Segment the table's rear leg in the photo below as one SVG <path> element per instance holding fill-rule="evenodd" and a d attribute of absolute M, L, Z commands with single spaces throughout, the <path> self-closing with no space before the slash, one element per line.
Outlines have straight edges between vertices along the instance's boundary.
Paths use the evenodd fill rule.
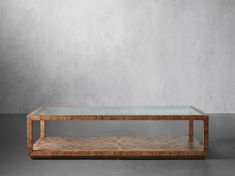
<path fill-rule="evenodd" d="M 189 142 L 193 142 L 193 137 L 194 133 L 193 135 L 194 128 L 194 125 L 193 120 L 189 120 Z"/>
<path fill-rule="evenodd" d="M 40 120 L 40 137 L 41 139 L 45 137 L 45 120 Z"/>
<path fill-rule="evenodd" d="M 204 151 L 207 156 L 208 152 L 208 150 L 209 140 L 208 142 L 209 138 L 209 121 L 208 117 L 203 121 L 204 123 Z"/>

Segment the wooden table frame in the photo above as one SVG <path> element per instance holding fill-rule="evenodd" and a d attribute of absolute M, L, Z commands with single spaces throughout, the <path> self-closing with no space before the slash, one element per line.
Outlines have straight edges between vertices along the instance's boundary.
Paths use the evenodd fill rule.
<path fill-rule="evenodd" d="M 37 113 L 42 109 L 39 108 L 27 115 L 27 143 L 28 153 L 31 158 L 84 158 L 205 158 L 208 154 L 208 147 L 209 119 L 208 115 L 204 113 L 193 107 L 197 111 L 201 113 L 201 115 L 117 115 L 96 115 L 82 116 L 78 115 L 64 116 L 38 116 Z M 141 151 L 99 151 L 94 152 L 86 151 L 67 151 L 33 150 L 33 121 L 40 121 L 40 139 L 45 138 L 45 121 L 48 120 L 184 120 L 188 121 L 188 136 L 189 142 L 193 142 L 194 138 L 193 139 L 194 120 L 198 120 L 203 121 L 203 151 Z"/>

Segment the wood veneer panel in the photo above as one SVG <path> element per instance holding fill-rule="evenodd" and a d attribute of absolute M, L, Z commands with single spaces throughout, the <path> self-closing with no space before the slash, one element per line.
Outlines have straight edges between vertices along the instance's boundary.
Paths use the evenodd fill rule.
<path fill-rule="evenodd" d="M 200 157 L 204 157 L 203 146 L 195 139 L 193 143 L 189 143 L 188 137 L 150 137 L 128 136 L 112 136 L 110 137 L 46 137 L 37 141 L 33 146 L 33 151 L 31 157 L 52 157 L 61 156 L 93 157 L 97 156 L 98 157 L 133 157 L 137 156 L 142 157 L 148 157 L 167 156 L 171 157 L 178 156 L 191 156 Z"/>
<path fill-rule="evenodd" d="M 96 115 L 91 115 L 65 116 L 45 116 L 41 115 L 43 116 L 33 116 L 32 119 L 35 120 L 204 120 L 208 118 L 208 115 Z"/>
<path fill-rule="evenodd" d="M 33 150 L 45 150 L 64 151 L 87 151 L 85 150 L 91 151 L 98 150 L 102 151 L 111 150 L 117 150 L 117 142 L 116 144 L 117 138 L 115 137 L 46 137 L 42 139 L 39 139 L 33 146 Z"/>
<path fill-rule="evenodd" d="M 41 116 L 37 115 L 41 108 L 39 108 L 31 113 L 27 117 L 27 133 L 28 153 L 33 158 L 65 158 L 69 157 L 82 158 L 156 158 L 205 158 L 208 154 L 208 127 L 209 120 L 208 115 L 193 107 L 197 111 L 202 115 L 91 115 L 55 116 Z M 185 120 L 189 121 L 189 135 L 185 137 L 151 137 L 123 136 L 119 137 L 115 136 L 109 137 L 45 137 L 45 120 Z M 204 141 L 202 146 L 196 139 L 193 138 L 193 120 L 204 120 Z M 32 139 L 33 131 L 32 124 L 33 120 L 40 120 L 40 125 L 41 133 L 39 140 L 32 146 Z"/>

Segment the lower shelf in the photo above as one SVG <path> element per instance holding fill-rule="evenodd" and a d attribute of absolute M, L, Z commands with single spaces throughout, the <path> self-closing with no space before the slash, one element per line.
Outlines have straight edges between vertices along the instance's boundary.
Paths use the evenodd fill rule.
<path fill-rule="evenodd" d="M 194 158 L 199 157 L 199 158 L 204 157 L 207 155 L 203 150 L 203 146 L 195 139 L 190 143 L 188 137 L 150 137 L 128 136 L 112 136 L 110 137 L 46 137 L 38 140 L 33 146 L 33 151 L 29 154 L 33 158 L 54 158 L 61 157 L 90 157 L 94 158 L 99 157 L 105 158 L 106 157 L 117 158 L 150 157 L 190 157 Z"/>

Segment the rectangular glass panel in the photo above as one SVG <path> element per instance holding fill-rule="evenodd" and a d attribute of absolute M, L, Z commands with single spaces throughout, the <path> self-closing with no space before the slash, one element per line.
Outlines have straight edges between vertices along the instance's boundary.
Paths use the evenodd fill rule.
<path fill-rule="evenodd" d="M 175 107 L 177 106 L 171 106 L 161 107 L 159 106 L 155 107 L 151 106 L 143 107 L 144 106 L 139 107 L 135 107 L 129 106 L 131 107 L 45 107 L 35 115 L 49 115 L 79 115 L 202 115 L 200 112 L 189 106 L 181 106 Z"/>

